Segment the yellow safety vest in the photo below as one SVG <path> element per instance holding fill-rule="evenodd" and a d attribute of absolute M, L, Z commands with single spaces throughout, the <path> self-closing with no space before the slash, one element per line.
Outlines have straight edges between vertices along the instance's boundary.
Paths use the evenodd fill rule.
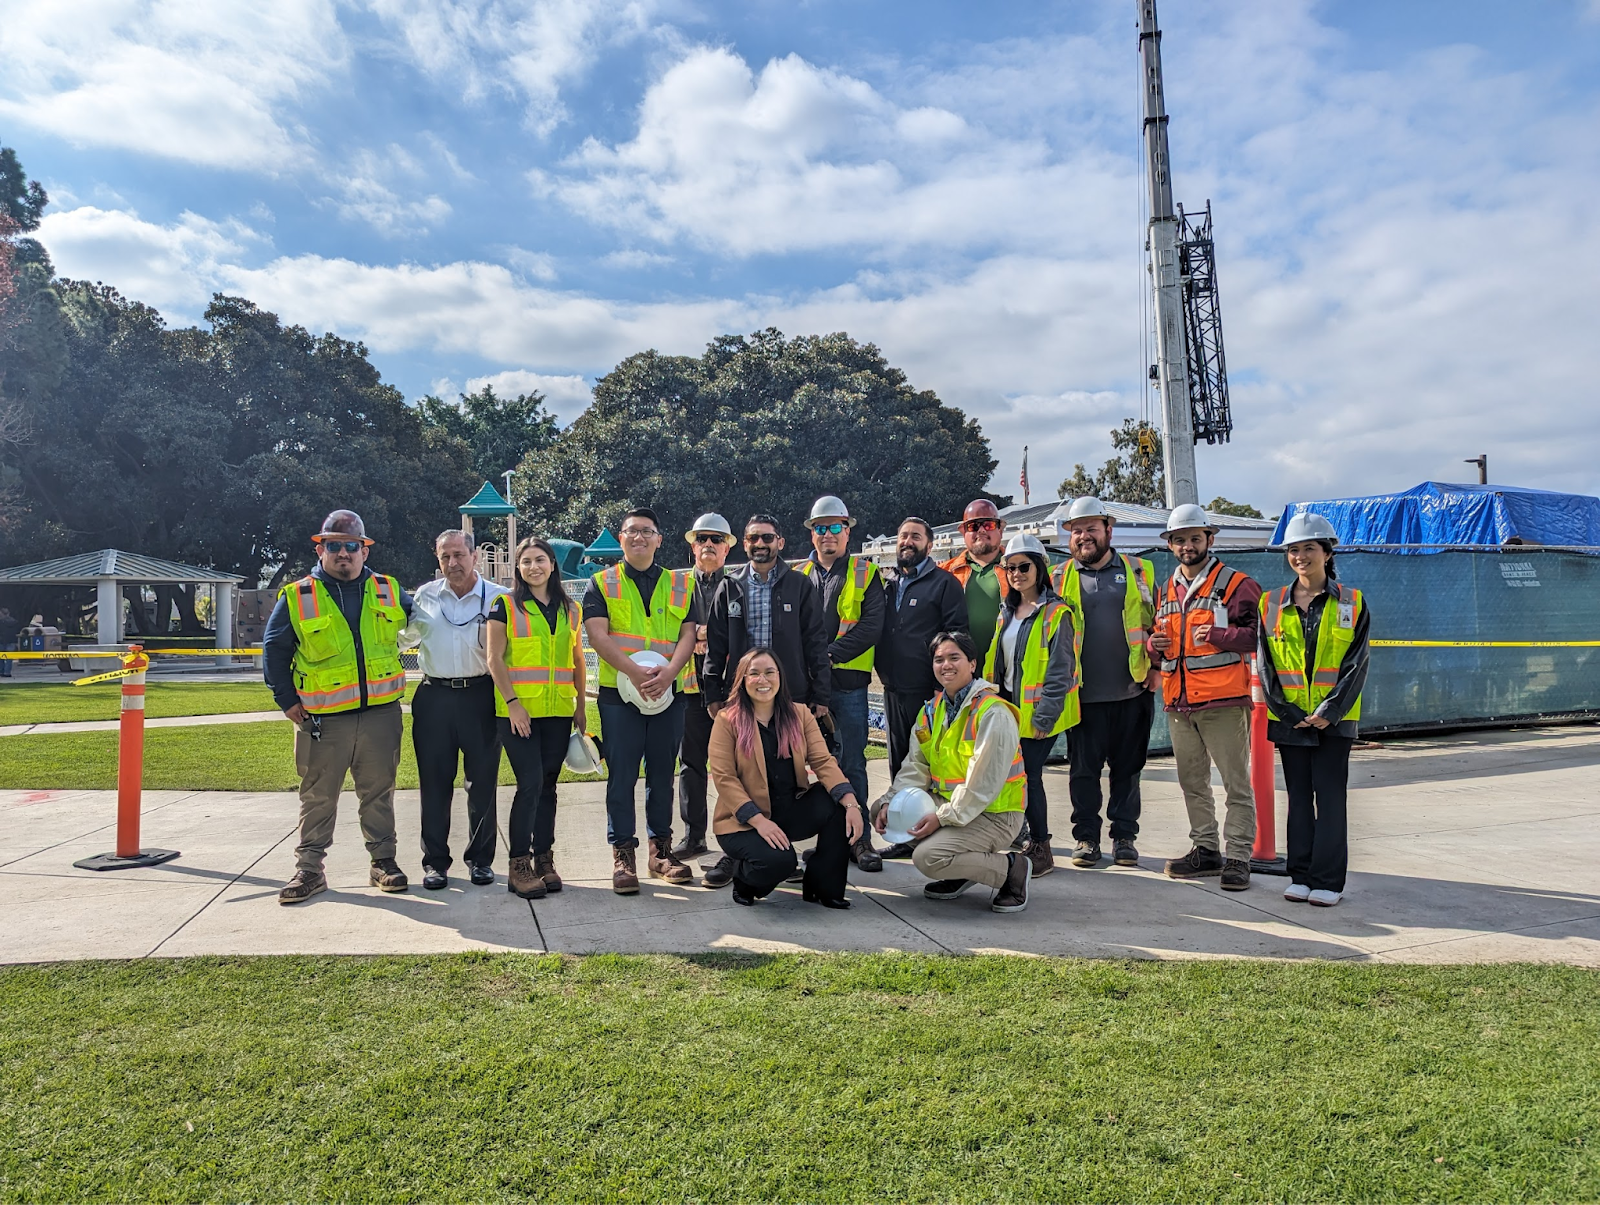
<path fill-rule="evenodd" d="M 1021 701 L 1019 730 L 1023 737 L 1037 738 L 1056 736 L 1080 722 L 1080 688 L 1081 623 L 1066 603 L 1057 600 L 1044 604 L 1036 614 L 1017 668 Z M 1060 716 L 1048 732 L 1036 732 L 1033 723 L 1034 711 L 1040 701 L 1050 658 L 1050 646 L 1063 622 L 1070 625 L 1075 655 L 1073 676 L 1069 683 Z M 985 659 L 983 677 L 994 681 L 1002 627 L 998 627 Z M 1021 622 L 1013 616 L 1009 622 Z"/>
<path fill-rule="evenodd" d="M 636 585 L 619 564 L 593 575 L 593 580 L 606 599 L 610 634 L 626 655 L 651 649 L 669 659 L 674 655 L 683 624 L 688 620 L 695 585 L 693 571 L 689 569 L 666 569 L 657 579 L 648 616 Z M 699 685 L 691 656 L 678 676 L 675 688 L 681 693 L 698 693 Z M 619 672 L 604 659 L 599 658 L 599 681 L 602 686 L 616 687 Z"/>
<path fill-rule="evenodd" d="M 975 748 L 978 724 L 983 714 L 992 706 L 1006 707 L 1017 717 L 1017 709 L 992 691 L 979 694 L 975 689 L 963 703 L 953 720 L 947 724 L 943 692 L 923 706 L 914 732 L 930 769 L 930 792 L 948 801 L 957 786 L 965 783 Z M 986 808 L 986 812 L 1024 811 L 1024 791 L 1026 776 L 1019 745 L 1015 753 L 1010 775 L 996 800 Z"/>
<path fill-rule="evenodd" d="M 1129 673 L 1135 683 L 1143 684 L 1151 669 L 1151 665 L 1145 643 L 1153 624 L 1155 612 L 1155 581 L 1152 563 L 1144 558 L 1132 558 L 1118 552 L 1129 586 L 1125 591 L 1123 609 L 1125 636 L 1129 651 Z M 1052 572 L 1052 584 L 1057 592 L 1074 610 L 1074 615 L 1083 616 L 1081 581 L 1076 560 L 1070 558 Z"/>
<path fill-rule="evenodd" d="M 578 607 L 569 599 L 562 598 L 553 634 L 533 599 L 519 604 L 507 595 L 505 602 L 509 618 L 505 657 L 515 696 L 521 701 L 530 717 L 572 717 L 576 707 L 576 676 L 584 667 Z M 495 707 L 497 716 L 509 716 L 507 701 L 496 690 Z"/>
<path fill-rule="evenodd" d="M 1300 610 L 1291 603 L 1292 585 L 1263 593 L 1259 605 L 1264 640 L 1285 698 L 1309 714 L 1334 690 L 1345 654 L 1354 642 L 1356 626 L 1364 605 L 1361 590 L 1328 581 L 1330 598 L 1320 623 L 1312 677 L 1307 682 L 1303 619 Z M 1342 719 L 1360 719 L 1360 695 Z"/>
<path fill-rule="evenodd" d="M 878 579 L 877 566 L 865 557 L 850 555 L 842 586 L 837 597 L 838 626 L 834 641 L 840 639 L 860 621 L 863 601 L 868 586 Z M 835 669 L 869 671 L 874 667 L 875 645 L 850 661 L 834 666 Z M 809 558 L 798 566 L 798 571 L 809 577 L 820 567 L 816 561 Z"/>
<path fill-rule="evenodd" d="M 361 681 L 354 638 L 345 617 L 320 579 L 308 576 L 283 587 L 279 594 L 284 600 L 298 642 L 292 664 L 297 692 L 306 711 L 313 714 L 329 714 L 358 709 L 361 701 Z M 406 620 L 399 583 L 392 577 L 373 574 L 366 579 L 360 622 L 368 706 L 400 699 L 405 689 L 405 676 L 398 647 L 398 635 Z"/>

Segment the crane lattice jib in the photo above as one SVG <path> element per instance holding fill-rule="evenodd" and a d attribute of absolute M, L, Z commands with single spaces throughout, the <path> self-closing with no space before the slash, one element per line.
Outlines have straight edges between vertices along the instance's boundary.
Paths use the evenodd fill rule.
<path fill-rule="evenodd" d="M 1190 216 L 1178 205 L 1180 227 L 1178 244 L 1187 345 L 1187 371 L 1195 444 L 1203 440 L 1209 444 L 1229 441 L 1232 427 L 1215 266 L 1211 207 L 1208 199 L 1203 216 Z"/>

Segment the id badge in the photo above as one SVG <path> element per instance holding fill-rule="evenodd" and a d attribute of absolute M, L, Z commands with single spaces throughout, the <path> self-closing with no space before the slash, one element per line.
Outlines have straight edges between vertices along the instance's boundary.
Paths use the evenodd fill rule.
<path fill-rule="evenodd" d="M 1338 623 L 1341 628 L 1349 629 L 1353 628 L 1354 618 L 1354 603 L 1350 601 L 1343 601 L 1339 603 L 1338 616 Z"/>
<path fill-rule="evenodd" d="M 1225 605 L 1218 605 L 1213 610 L 1213 627 L 1218 630 L 1226 630 L 1229 625 L 1229 616 Z"/>

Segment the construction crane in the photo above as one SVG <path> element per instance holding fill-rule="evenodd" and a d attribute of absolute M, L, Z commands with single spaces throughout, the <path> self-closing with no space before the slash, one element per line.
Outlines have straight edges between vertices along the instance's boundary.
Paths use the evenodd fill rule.
<path fill-rule="evenodd" d="M 1155 0 L 1140 0 L 1140 53 L 1143 82 L 1143 135 L 1149 190 L 1150 215 L 1146 245 L 1155 306 L 1156 360 L 1149 372 L 1159 385 L 1163 417 L 1163 469 L 1167 506 L 1199 502 L 1194 446 L 1202 438 L 1209 444 L 1228 441 L 1232 429 L 1216 277 L 1210 200 L 1202 215 L 1189 216 L 1173 200 L 1161 60 L 1161 34 L 1158 27 Z"/>

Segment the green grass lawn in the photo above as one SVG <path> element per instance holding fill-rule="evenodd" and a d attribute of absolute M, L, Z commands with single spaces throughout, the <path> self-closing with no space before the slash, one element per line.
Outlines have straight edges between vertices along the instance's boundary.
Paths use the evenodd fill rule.
<path fill-rule="evenodd" d="M 118 719 L 120 711 L 120 685 L 117 681 L 75 688 L 70 682 L 58 683 L 0 683 L 0 725 Z M 276 708 L 270 692 L 261 681 L 217 683 L 156 680 L 147 680 L 146 718 L 266 711 Z"/>
<path fill-rule="evenodd" d="M 1593 1201 L 1600 1195 L 1597 975 L 1567 967 L 1428 967 L 1212 962 L 1126 964 L 1049 959 L 889 956 L 546 957 L 471 955 L 448 957 L 198 959 L 0 969 L 0 1199 L 155 1200 L 1404 1201 Z"/>

